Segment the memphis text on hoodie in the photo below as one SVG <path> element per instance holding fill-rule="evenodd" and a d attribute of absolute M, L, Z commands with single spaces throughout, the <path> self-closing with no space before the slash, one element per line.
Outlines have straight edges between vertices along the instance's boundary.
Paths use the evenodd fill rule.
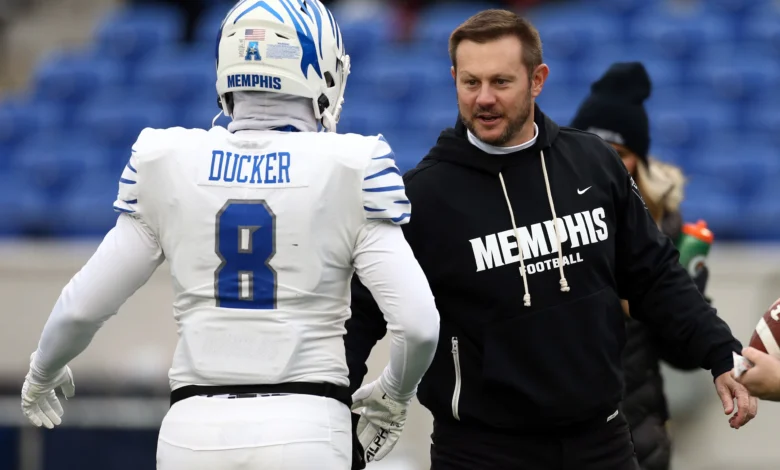
<path fill-rule="evenodd" d="M 557 219 L 558 229 L 562 244 L 570 240 L 572 248 L 605 241 L 609 238 L 608 226 L 605 222 L 605 210 L 601 207 L 588 211 L 583 211 Z M 477 272 L 519 262 L 519 251 L 513 228 L 504 231 L 469 240 L 474 254 Z M 556 233 L 552 220 L 518 228 L 525 260 L 536 260 L 537 258 L 557 253 L 558 245 Z M 530 264 L 526 263 L 526 274 L 531 274 L 559 268 L 559 260 L 557 256 Z M 583 262 L 580 252 L 576 251 L 565 255 L 563 259 L 564 266 Z"/>

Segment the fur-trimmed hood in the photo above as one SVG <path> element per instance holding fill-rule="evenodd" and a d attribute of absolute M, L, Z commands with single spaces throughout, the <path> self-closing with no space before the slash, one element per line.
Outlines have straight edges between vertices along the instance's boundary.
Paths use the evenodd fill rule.
<path fill-rule="evenodd" d="M 684 196 L 684 187 L 686 179 L 681 169 L 674 165 L 650 157 L 648 166 L 640 160 L 637 161 L 637 183 L 644 198 L 651 200 L 653 204 L 661 207 L 664 212 L 678 212 Z"/>

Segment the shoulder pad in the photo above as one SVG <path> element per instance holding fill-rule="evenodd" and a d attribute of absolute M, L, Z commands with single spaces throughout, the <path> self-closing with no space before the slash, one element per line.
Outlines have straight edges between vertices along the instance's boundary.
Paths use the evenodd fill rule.
<path fill-rule="evenodd" d="M 411 204 L 405 193 L 405 188 L 401 173 L 395 163 L 394 154 L 389 144 L 382 135 L 379 135 L 370 160 L 364 171 L 363 186 L 363 197 L 364 213 L 367 220 L 382 220 L 401 225 L 409 222 L 411 215 Z"/>

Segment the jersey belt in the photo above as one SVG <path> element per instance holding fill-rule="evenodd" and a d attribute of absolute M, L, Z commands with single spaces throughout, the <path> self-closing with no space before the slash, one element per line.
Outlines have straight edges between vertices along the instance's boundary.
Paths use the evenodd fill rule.
<path fill-rule="evenodd" d="M 190 385 L 179 388 L 171 392 L 170 406 L 184 399 L 196 396 L 221 395 L 266 394 L 299 394 L 319 396 L 335 399 L 351 408 L 352 402 L 351 395 L 347 387 L 326 383 L 290 382 L 291 383 L 247 385 L 215 386 L 202 386 Z"/>

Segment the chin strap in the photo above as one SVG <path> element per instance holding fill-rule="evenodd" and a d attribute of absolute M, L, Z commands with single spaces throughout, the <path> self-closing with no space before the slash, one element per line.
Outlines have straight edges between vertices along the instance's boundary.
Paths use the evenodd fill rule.
<path fill-rule="evenodd" d="M 329 111 L 325 110 L 322 114 L 321 122 L 324 129 L 329 132 L 336 132 L 337 125 L 337 121 Z"/>
<path fill-rule="evenodd" d="M 211 126 L 212 128 L 216 126 L 216 122 L 223 113 L 222 109 L 217 115 L 213 118 Z"/>
<path fill-rule="evenodd" d="M 321 121 L 323 128 L 330 132 L 336 132 L 337 123 L 340 117 L 342 111 L 344 100 L 344 95 L 348 77 L 351 71 L 351 63 L 349 55 L 344 55 L 342 62 L 342 78 L 338 96 L 338 101 L 332 113 L 327 109 L 321 113 L 322 117 Z"/>

